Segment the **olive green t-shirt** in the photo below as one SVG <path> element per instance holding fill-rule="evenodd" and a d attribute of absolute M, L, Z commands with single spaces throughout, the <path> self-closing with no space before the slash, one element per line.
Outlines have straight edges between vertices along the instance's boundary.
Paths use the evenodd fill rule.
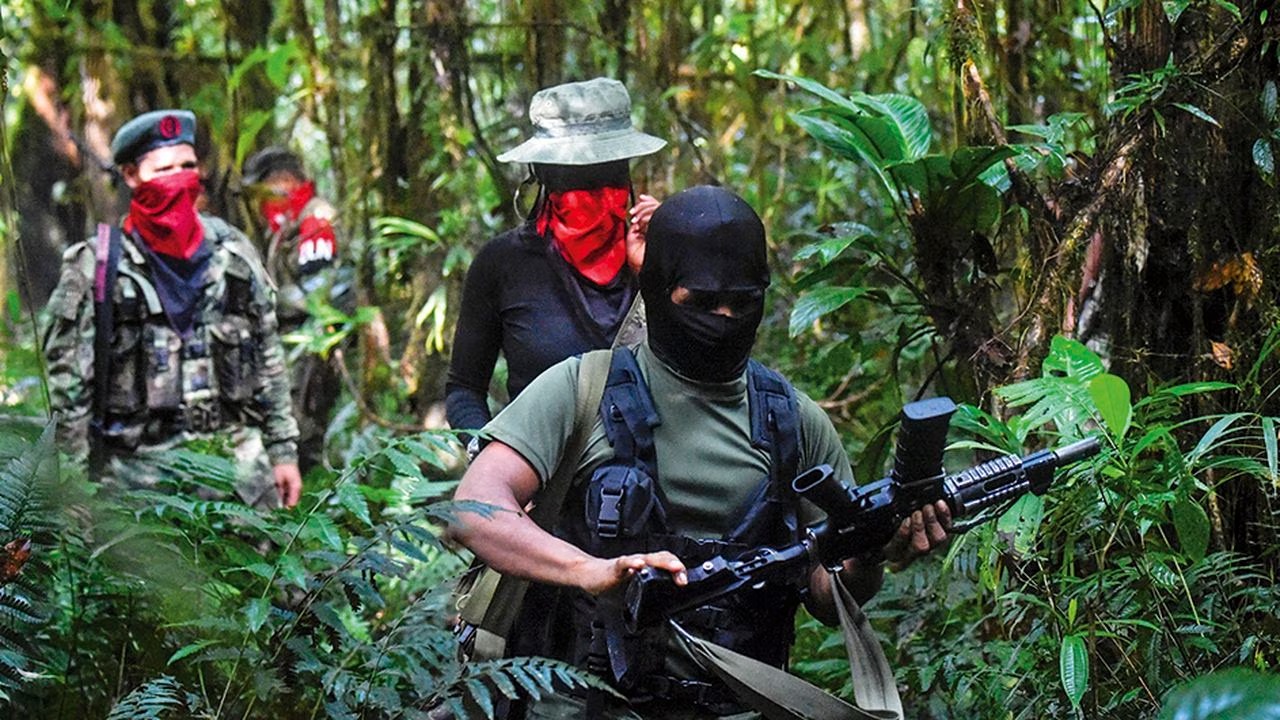
<path fill-rule="evenodd" d="M 636 348 L 636 358 L 661 419 L 654 431 L 659 483 L 665 495 L 668 526 L 674 534 L 703 538 L 719 538 L 736 527 L 769 471 L 769 454 L 752 446 L 746 375 L 727 383 L 699 383 L 678 375 L 656 358 L 645 343 Z M 535 379 L 516 399 L 484 428 L 490 438 L 508 445 L 528 461 L 544 485 L 555 472 L 573 433 L 579 361 L 575 356 L 552 367 Z M 800 433 L 799 471 L 824 463 L 832 466 L 838 479 L 852 483 L 850 464 L 837 434 L 826 415 L 812 400 L 797 390 Z M 589 481 L 596 468 L 614 457 L 597 411 L 590 437 L 573 478 L 577 487 Z M 530 718 L 581 716 L 580 700 L 555 694 L 534 705 Z M 672 639 L 666 662 L 667 671 L 676 676 L 697 677 L 693 660 L 683 657 Z M 802 502 L 801 521 L 806 524 L 821 517 L 815 507 Z M 615 706 L 605 715 L 610 719 L 646 717 Z M 691 706 L 681 718 L 705 717 L 704 713 Z M 756 713 L 746 713 L 736 718 L 756 718 Z M 664 706 L 661 716 L 669 718 L 670 708 Z"/>
<path fill-rule="evenodd" d="M 746 375 L 726 383 L 694 382 L 675 373 L 654 356 L 647 344 L 640 345 L 635 354 L 661 419 L 654 431 L 659 482 L 666 496 L 668 525 L 674 533 L 703 538 L 723 536 L 735 526 L 769 470 L 769 454 L 752 446 Z M 484 429 L 490 437 L 513 448 L 529 462 L 543 484 L 551 477 L 562 458 L 573 432 L 579 359 L 575 357 L 558 363 L 540 375 Z M 809 398 L 797 390 L 800 432 L 799 471 L 824 463 L 832 466 L 838 479 L 852 484 L 850 465 L 837 434 L 824 412 Z M 597 413 L 586 450 L 578 461 L 574 484 L 588 482 L 595 468 L 614 456 Z M 804 516 L 813 517 L 813 510 L 807 509 Z"/>

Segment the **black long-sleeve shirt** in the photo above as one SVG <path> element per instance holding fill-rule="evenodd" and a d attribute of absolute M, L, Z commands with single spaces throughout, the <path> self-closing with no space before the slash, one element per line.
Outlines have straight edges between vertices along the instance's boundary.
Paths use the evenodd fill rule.
<path fill-rule="evenodd" d="M 506 357 L 508 370 L 507 390 L 513 399 L 539 374 L 561 360 L 591 350 L 609 347 L 635 295 L 635 278 L 626 267 L 609 286 L 599 287 L 576 272 L 528 223 L 495 237 L 481 249 L 468 270 L 453 346 L 446 390 L 446 410 L 450 425 L 456 429 L 478 429 L 492 417 L 487 403 L 488 389 L 499 351 Z"/>

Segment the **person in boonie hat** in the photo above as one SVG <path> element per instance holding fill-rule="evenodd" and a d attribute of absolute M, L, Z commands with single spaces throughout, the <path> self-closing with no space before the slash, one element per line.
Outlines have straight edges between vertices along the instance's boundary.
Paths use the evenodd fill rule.
<path fill-rule="evenodd" d="M 538 90 L 529 104 L 532 137 L 498 156 L 499 161 L 529 165 L 530 180 L 539 183 L 538 196 L 523 224 L 494 238 L 480 251 L 468 272 L 454 343 L 446 394 L 447 416 L 454 429 L 478 429 L 491 419 L 487 396 L 498 352 L 505 356 L 508 369 L 507 390 L 512 399 L 544 369 L 563 359 L 588 350 L 609 347 L 622 328 L 637 324 L 627 318 L 638 295 L 636 276 L 643 260 L 644 228 L 658 201 L 647 195 L 635 196 L 630 177 L 630 160 L 655 153 L 667 142 L 634 128 L 631 99 L 625 85 L 613 79 L 597 78 Z"/>

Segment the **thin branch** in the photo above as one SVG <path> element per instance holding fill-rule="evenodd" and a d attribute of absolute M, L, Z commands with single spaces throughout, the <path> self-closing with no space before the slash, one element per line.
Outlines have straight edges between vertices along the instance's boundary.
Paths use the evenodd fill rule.
<path fill-rule="evenodd" d="M 333 352 L 335 362 L 346 387 L 350 393 L 357 408 L 363 418 L 377 425 L 397 432 L 412 433 L 418 433 L 426 429 L 425 425 L 413 425 L 397 422 L 384 418 L 378 414 L 368 405 L 347 368 L 343 348 L 335 348 Z"/>

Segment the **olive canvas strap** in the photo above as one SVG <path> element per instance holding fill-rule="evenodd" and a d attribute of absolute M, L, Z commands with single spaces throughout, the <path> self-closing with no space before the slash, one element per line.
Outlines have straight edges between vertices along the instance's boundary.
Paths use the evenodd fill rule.
<path fill-rule="evenodd" d="M 580 460 L 589 440 L 607 379 L 612 353 L 606 349 L 584 353 L 579 364 L 573 428 L 560 462 L 544 487 L 529 515 L 542 528 L 550 530 L 556 522 Z M 520 610 L 528 585 L 527 581 L 506 576 L 486 567 L 460 602 L 460 618 L 473 627 L 474 646 L 469 655 L 472 660 L 498 659 L 504 656 L 508 637 Z"/>
<path fill-rule="evenodd" d="M 865 615 L 837 575 L 832 575 L 833 594 L 849 659 L 856 704 L 850 704 L 783 670 L 689 634 L 676 621 L 670 621 L 678 641 L 695 660 L 725 683 L 742 703 L 759 712 L 769 720 L 902 720 L 903 712 L 895 681 L 882 649 Z"/>

